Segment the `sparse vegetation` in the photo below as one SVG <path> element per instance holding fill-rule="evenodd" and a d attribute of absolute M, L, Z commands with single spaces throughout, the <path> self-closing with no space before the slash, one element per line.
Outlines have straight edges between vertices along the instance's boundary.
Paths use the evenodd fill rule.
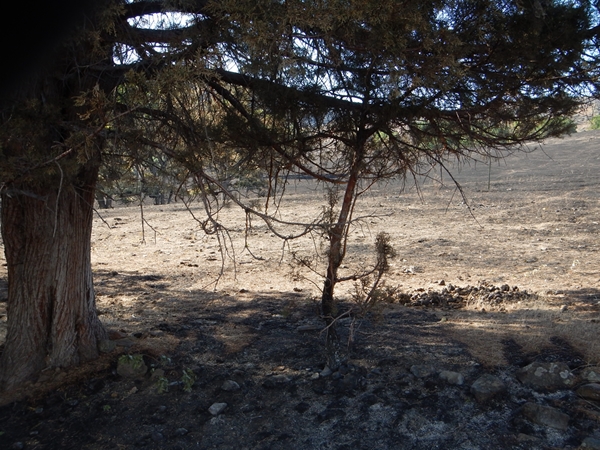
<path fill-rule="evenodd" d="M 591 129 L 595 130 L 600 129 L 600 116 L 593 116 L 590 121 Z"/>

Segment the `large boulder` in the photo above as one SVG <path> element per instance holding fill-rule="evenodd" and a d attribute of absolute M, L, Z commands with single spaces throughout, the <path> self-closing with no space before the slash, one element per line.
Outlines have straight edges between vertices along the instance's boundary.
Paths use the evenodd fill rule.
<path fill-rule="evenodd" d="M 523 407 L 522 412 L 524 416 L 532 422 L 540 425 L 549 427 L 564 431 L 568 429 L 570 417 L 558 409 L 529 402 L 527 402 Z"/>
<path fill-rule="evenodd" d="M 555 391 L 561 389 L 569 388 L 573 386 L 575 378 L 566 364 L 561 362 L 552 362 L 548 363 L 540 362 L 535 362 L 519 370 L 516 375 L 520 382 L 533 389 L 540 391 Z"/>
<path fill-rule="evenodd" d="M 503 381 L 499 378 L 490 374 L 484 374 L 473 383 L 470 390 L 478 402 L 485 402 L 506 391 L 506 386 Z"/>

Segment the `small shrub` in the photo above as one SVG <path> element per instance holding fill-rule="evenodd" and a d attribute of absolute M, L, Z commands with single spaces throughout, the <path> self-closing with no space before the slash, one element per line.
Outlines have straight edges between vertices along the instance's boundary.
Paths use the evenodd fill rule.
<path fill-rule="evenodd" d="M 159 394 L 160 394 L 168 392 L 169 388 L 169 382 L 167 378 L 163 376 L 162 376 L 157 379 L 156 387 Z"/>
<path fill-rule="evenodd" d="M 188 393 L 192 391 L 192 387 L 196 381 L 196 377 L 194 373 L 191 369 L 184 369 L 181 381 L 182 381 L 183 386 L 183 390 Z"/>

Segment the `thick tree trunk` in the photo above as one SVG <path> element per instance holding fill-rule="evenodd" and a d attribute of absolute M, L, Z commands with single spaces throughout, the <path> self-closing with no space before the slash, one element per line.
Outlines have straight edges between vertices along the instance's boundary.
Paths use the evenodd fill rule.
<path fill-rule="evenodd" d="M 51 189 L 25 185 L 13 186 L 2 194 L 2 231 L 8 268 L 8 327 L 6 343 L 0 359 L 0 390 L 12 388 L 24 381 L 33 379 L 43 368 L 71 366 L 98 357 L 97 342 L 105 336 L 105 331 L 97 316 L 92 279 L 90 255 L 94 192 L 98 166 L 90 167 L 86 165 L 72 181 Z"/>

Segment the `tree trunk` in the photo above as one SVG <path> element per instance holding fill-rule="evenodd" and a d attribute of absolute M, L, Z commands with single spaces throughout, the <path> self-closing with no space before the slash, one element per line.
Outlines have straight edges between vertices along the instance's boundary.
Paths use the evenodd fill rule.
<path fill-rule="evenodd" d="M 0 360 L 0 390 L 7 390 L 25 381 L 34 379 L 41 370 L 48 367 L 65 367 L 79 364 L 98 356 L 97 342 L 107 336 L 97 316 L 93 286 L 90 256 L 94 193 L 98 170 L 97 164 L 87 163 L 70 181 L 59 180 L 62 186 L 50 188 L 23 184 L 10 186 L 2 195 L 1 221 L 8 271 L 8 328 L 6 342 Z"/>
<path fill-rule="evenodd" d="M 359 164 L 355 163 L 349 177 L 337 222 L 329 232 L 329 242 L 328 265 L 322 293 L 322 300 L 321 302 L 322 312 L 327 328 L 326 349 L 328 366 L 333 370 L 337 369 L 342 362 L 343 358 L 341 346 L 335 320 L 338 311 L 335 302 L 334 292 L 337 279 L 337 273 L 345 255 L 345 240 L 354 202 L 359 172 Z"/>

